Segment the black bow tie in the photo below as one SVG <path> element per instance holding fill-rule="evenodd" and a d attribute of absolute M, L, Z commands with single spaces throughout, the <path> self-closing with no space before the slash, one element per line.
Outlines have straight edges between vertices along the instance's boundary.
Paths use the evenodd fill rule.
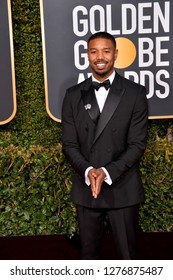
<path fill-rule="evenodd" d="M 110 79 L 106 80 L 102 83 L 94 82 L 96 81 L 92 82 L 92 84 L 94 89 L 97 90 L 101 87 L 103 86 L 103 88 L 104 86 L 107 91 L 110 87 L 111 86 L 110 81 L 111 80 L 108 80 Z"/>

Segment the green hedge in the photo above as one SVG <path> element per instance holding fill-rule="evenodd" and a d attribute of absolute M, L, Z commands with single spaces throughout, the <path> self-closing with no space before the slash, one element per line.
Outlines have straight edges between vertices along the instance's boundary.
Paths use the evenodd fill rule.
<path fill-rule="evenodd" d="M 146 196 L 145 203 L 142 205 L 140 213 L 140 221 L 141 227 L 143 231 L 169 231 L 167 232 L 173 231 L 173 217 L 172 213 L 173 205 L 173 142 L 168 142 L 167 139 L 161 139 L 158 141 L 149 141 L 147 149 L 141 162 L 141 170 L 143 182 L 145 189 L 145 194 Z"/>
<path fill-rule="evenodd" d="M 69 193 L 71 185 L 71 178 L 73 171 L 64 157 L 61 150 L 61 124 L 54 121 L 48 116 L 45 107 L 44 85 L 42 55 L 40 16 L 39 0 L 16 0 L 12 1 L 12 8 L 14 43 L 16 77 L 17 97 L 17 113 L 14 119 L 9 123 L 0 127 L 0 235 L 25 235 L 73 233 L 78 231 L 76 220 L 75 206 L 71 203 Z M 140 217 L 140 226 L 143 231 L 173 231 L 173 219 L 171 214 L 173 203 L 173 193 L 172 189 L 173 183 L 172 175 L 173 165 L 173 142 L 171 138 L 173 127 L 173 122 L 171 118 L 170 120 L 149 120 L 149 136 L 147 149 L 141 161 L 141 170 L 146 196 L 146 202 L 141 206 Z M 168 139 L 168 131 L 170 131 L 170 136 Z"/>
<path fill-rule="evenodd" d="M 0 151 L 0 163 L 1 167 L 0 174 L 1 193 L 0 197 L 1 201 L 0 208 L 1 212 L 0 219 L 0 235 L 23 235 L 46 234 L 69 233 L 75 232 L 76 228 L 76 215 L 75 208 L 70 201 L 69 197 L 69 193 L 71 185 L 71 174 L 69 166 L 65 161 L 62 153 L 60 144 L 48 149 L 44 148 L 41 146 L 32 146 L 28 149 L 20 147 L 16 147 L 12 144 L 5 148 L 1 146 Z"/>
<path fill-rule="evenodd" d="M 61 150 L 61 143 L 54 147 L 46 148 L 42 146 L 32 145 L 28 148 L 11 145 L 3 146 L 1 143 L 0 154 L 0 183 L 1 187 L 0 200 L 1 200 L 0 209 L 1 213 L 0 218 L 0 235 L 22 235 L 45 234 L 72 233 L 78 232 L 75 207 L 71 202 L 69 194 L 71 186 L 71 181 L 72 171 Z M 173 220 L 172 216 L 173 198 L 172 186 L 173 180 L 172 174 L 173 168 L 173 143 L 163 139 L 158 142 L 153 142 L 149 145 L 141 162 L 141 170 L 143 181 L 145 187 L 146 201 L 142 206 L 140 212 L 140 226 L 143 231 L 173 231 Z"/>

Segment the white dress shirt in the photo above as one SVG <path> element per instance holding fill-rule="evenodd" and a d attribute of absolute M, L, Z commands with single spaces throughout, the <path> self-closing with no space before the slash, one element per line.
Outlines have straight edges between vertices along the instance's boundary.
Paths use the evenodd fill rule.
<path fill-rule="evenodd" d="M 109 92 L 109 88 L 107 91 L 105 88 L 106 87 L 101 87 L 97 90 L 95 90 L 95 94 L 98 104 L 100 111 L 101 112 L 102 112 L 105 102 Z M 110 83 L 111 85 L 115 77 L 115 71 L 105 80 L 109 79 L 110 81 Z M 92 75 L 92 81 L 94 81 L 98 82 L 100 81 L 96 80 Z"/>
<path fill-rule="evenodd" d="M 97 90 L 95 90 L 95 94 L 98 104 L 100 112 L 102 112 L 105 102 L 109 92 L 109 88 L 107 91 L 105 88 L 106 87 L 101 87 Z M 104 181 L 109 185 L 113 184 L 112 183 L 112 180 L 106 168 L 102 167 L 100 168 L 105 172 L 106 176 Z M 88 167 L 85 172 L 85 182 L 89 187 L 90 183 L 88 176 L 88 172 L 94 167 Z M 107 79 L 111 80 L 110 81 L 110 83 L 111 85 L 115 77 L 115 71 L 113 71 L 113 72 Z M 92 75 L 92 81 L 101 82 L 97 80 L 96 80 Z"/>

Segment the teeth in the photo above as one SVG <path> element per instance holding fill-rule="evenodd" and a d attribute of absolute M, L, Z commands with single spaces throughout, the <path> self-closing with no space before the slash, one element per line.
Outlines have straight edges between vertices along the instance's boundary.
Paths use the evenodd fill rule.
<path fill-rule="evenodd" d="M 104 63 L 98 63 L 97 66 L 104 66 L 106 64 Z"/>

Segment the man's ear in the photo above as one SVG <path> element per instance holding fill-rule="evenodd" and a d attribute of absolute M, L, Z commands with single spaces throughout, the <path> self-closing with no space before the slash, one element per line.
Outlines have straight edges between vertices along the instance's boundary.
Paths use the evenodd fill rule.
<path fill-rule="evenodd" d="M 115 62 L 118 56 L 118 49 L 115 50 L 114 60 Z"/>

